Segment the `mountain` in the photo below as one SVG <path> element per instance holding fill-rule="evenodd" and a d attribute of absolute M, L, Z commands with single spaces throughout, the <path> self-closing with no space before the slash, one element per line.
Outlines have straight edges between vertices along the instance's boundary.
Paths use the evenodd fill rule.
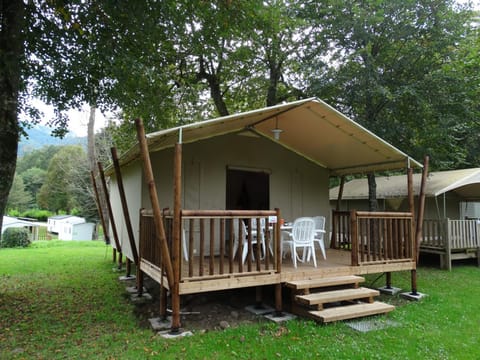
<path fill-rule="evenodd" d="M 52 129 L 48 127 L 41 125 L 36 125 L 31 128 L 26 130 L 28 137 L 21 136 L 18 151 L 18 156 L 22 156 L 26 152 L 27 152 L 49 145 L 63 146 L 68 145 L 81 145 L 86 147 L 87 143 L 87 137 L 77 137 L 69 133 L 62 139 L 55 137 L 51 135 Z"/>

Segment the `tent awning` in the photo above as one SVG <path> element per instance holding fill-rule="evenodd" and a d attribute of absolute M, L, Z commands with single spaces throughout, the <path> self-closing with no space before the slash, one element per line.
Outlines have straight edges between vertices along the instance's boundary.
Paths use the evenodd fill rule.
<path fill-rule="evenodd" d="M 451 191 L 455 192 L 459 196 L 467 200 L 480 200 L 480 168 L 467 169 L 433 172 L 428 175 L 426 182 L 425 196 L 430 197 L 435 197 Z M 403 197 L 407 197 L 407 180 L 406 175 L 397 175 L 399 176 L 381 177 L 376 177 L 377 191 L 377 199 L 385 199 Z M 342 198 L 346 200 L 351 199 L 368 199 L 368 186 L 367 179 L 362 178 L 353 180 L 344 184 Z M 420 190 L 421 174 L 414 174 L 413 179 L 413 186 L 414 194 L 418 195 Z M 337 187 L 330 190 L 330 200 L 337 199 L 339 188 Z"/>
<path fill-rule="evenodd" d="M 180 140 L 184 143 L 189 143 L 225 134 L 244 132 L 255 134 L 265 137 L 329 170 L 332 175 L 341 175 L 366 172 L 406 168 L 408 164 L 412 166 L 421 167 L 419 163 L 401 151 L 320 100 L 312 98 L 275 106 L 172 128 L 148 134 L 147 137 L 150 153 L 171 147 Z M 120 158 L 120 163 L 123 165 L 135 160 L 139 157 L 138 143 Z M 279 139 L 275 140 L 272 130 L 277 128 L 282 130 Z M 111 173 L 112 169 L 108 168 L 106 173 Z"/>

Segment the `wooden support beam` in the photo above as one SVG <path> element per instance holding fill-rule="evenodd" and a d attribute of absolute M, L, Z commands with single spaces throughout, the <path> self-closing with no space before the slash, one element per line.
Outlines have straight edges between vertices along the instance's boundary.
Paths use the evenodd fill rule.
<path fill-rule="evenodd" d="M 114 239 L 116 248 L 119 254 L 119 261 L 118 259 L 119 269 L 120 269 L 122 265 L 122 251 L 121 246 L 119 240 L 112 208 L 110 200 L 106 182 L 102 165 L 99 161 L 97 164 L 98 166 L 102 187 L 109 216 Z"/>
<path fill-rule="evenodd" d="M 426 180 L 428 175 L 429 161 L 429 157 L 425 155 L 424 162 L 424 167 L 423 167 L 421 183 L 419 198 L 418 212 L 416 224 L 416 230 L 415 234 L 416 238 L 416 260 L 418 264 L 420 250 L 420 246 L 423 228 L 423 224 L 425 203 L 425 196 Z"/>
<path fill-rule="evenodd" d="M 275 211 L 276 211 L 277 222 L 275 223 L 274 242 L 275 263 L 276 271 L 281 274 L 282 268 L 282 250 L 281 237 L 280 233 L 281 229 L 280 219 L 281 219 L 280 209 L 276 207 Z"/>
<path fill-rule="evenodd" d="M 386 287 L 387 289 L 391 289 L 392 287 L 391 272 L 387 272 L 386 275 Z"/>
<path fill-rule="evenodd" d="M 358 239 L 357 218 L 357 214 L 355 210 L 351 210 L 350 215 L 350 220 L 351 252 L 351 265 L 354 266 L 358 266 Z"/>
<path fill-rule="evenodd" d="M 412 222 L 410 230 L 410 233 L 413 238 L 411 239 L 414 243 L 409 246 L 409 255 L 413 258 L 414 254 L 412 253 L 415 251 L 416 245 L 416 237 L 415 233 L 416 225 L 415 210 L 414 201 L 413 178 L 413 167 L 412 169 L 411 167 L 407 169 L 407 175 L 408 197 L 408 202 L 410 211 L 412 215 Z"/>
<path fill-rule="evenodd" d="M 140 265 L 139 263 L 136 268 L 136 284 L 138 297 L 142 297 L 143 293 L 144 283 L 144 274 L 142 270 L 141 272 Z"/>
<path fill-rule="evenodd" d="M 255 302 L 257 307 L 259 307 L 261 306 L 263 301 L 262 288 L 261 286 L 257 286 L 256 289 L 256 296 Z"/>
<path fill-rule="evenodd" d="M 425 193 L 426 181 L 428 174 L 429 158 L 427 155 L 424 160 L 424 167 L 422 173 L 421 185 L 420 189 L 418 210 L 416 222 L 416 227 L 414 235 L 415 237 L 415 243 L 414 254 L 415 264 L 417 265 L 419 260 L 420 246 L 423 228 L 423 223 L 425 203 Z M 417 273 L 415 268 L 411 272 L 411 279 L 412 295 L 417 295 Z"/>
<path fill-rule="evenodd" d="M 407 169 L 407 180 L 408 198 L 409 210 L 412 215 L 413 219 L 415 219 L 414 197 L 413 182 L 413 167 L 412 169 L 411 167 Z"/>
<path fill-rule="evenodd" d="M 130 277 L 131 275 L 131 261 L 130 259 L 126 257 L 126 277 Z"/>
<path fill-rule="evenodd" d="M 275 284 L 275 312 L 276 316 L 282 316 L 282 306 L 283 308 L 282 301 L 282 285 L 280 284 Z"/>
<path fill-rule="evenodd" d="M 149 193 L 152 206 L 154 222 L 157 234 L 160 240 L 160 245 L 162 252 L 163 265 L 164 265 L 169 287 L 172 288 L 174 283 L 174 277 L 172 264 L 170 256 L 170 252 L 166 238 L 162 215 L 157 193 L 149 154 L 148 147 L 142 120 L 140 119 L 136 119 L 137 138 L 140 146 L 140 151 L 142 156 L 145 179 L 149 189 Z"/>
<path fill-rule="evenodd" d="M 116 148 L 112 146 L 111 151 L 112 159 L 115 171 L 116 179 L 121 202 L 126 227 L 133 259 L 135 264 L 138 266 L 139 263 L 138 258 L 138 254 L 135 241 L 134 234 L 129 213 L 129 211 L 125 193 L 121 171 Z"/>
<path fill-rule="evenodd" d="M 175 144 L 174 159 L 174 167 L 173 171 L 174 175 L 174 201 L 173 208 L 174 206 L 173 229 L 173 243 L 172 248 L 174 282 L 171 287 L 172 309 L 172 315 L 171 332 L 175 333 L 179 332 L 181 326 L 180 319 L 180 299 L 179 288 L 181 268 L 181 218 L 181 179 L 182 157 L 182 145 L 178 143 Z"/>

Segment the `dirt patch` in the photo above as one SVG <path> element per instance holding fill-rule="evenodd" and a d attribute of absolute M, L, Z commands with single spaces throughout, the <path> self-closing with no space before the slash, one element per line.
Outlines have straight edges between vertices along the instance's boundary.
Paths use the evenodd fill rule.
<path fill-rule="evenodd" d="M 225 291 L 220 291 L 191 295 L 182 296 L 181 301 L 181 324 L 183 329 L 195 331 L 206 331 L 219 330 L 231 327 L 236 327 L 243 324 L 249 324 L 267 321 L 263 316 L 256 315 L 245 309 L 248 306 L 255 305 L 256 295 L 255 288 L 247 288 Z M 160 306 L 159 297 L 160 293 L 158 284 L 148 278 L 145 282 L 145 287 L 153 299 L 136 303 L 134 312 L 139 320 L 140 326 L 147 328 L 151 328 L 149 319 L 158 317 Z M 266 304 L 273 307 L 273 303 L 268 303 L 267 299 L 273 299 L 273 291 L 267 288 L 263 292 L 263 298 Z M 135 286 L 134 282 L 126 285 L 129 286 Z M 167 307 L 170 311 L 171 307 L 169 303 Z"/>

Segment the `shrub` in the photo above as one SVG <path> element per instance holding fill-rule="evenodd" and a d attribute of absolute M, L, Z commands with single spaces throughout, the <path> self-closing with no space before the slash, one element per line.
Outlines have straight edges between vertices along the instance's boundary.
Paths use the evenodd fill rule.
<path fill-rule="evenodd" d="M 7 215 L 13 217 L 19 217 L 20 215 L 20 211 L 17 209 L 10 209 L 7 211 Z"/>
<path fill-rule="evenodd" d="M 29 231 L 25 228 L 7 228 L 4 232 L 1 239 L 0 243 L 0 247 L 4 248 L 23 247 L 27 247 L 31 244 Z"/>
<path fill-rule="evenodd" d="M 31 218 L 36 219 L 39 221 L 47 221 L 48 217 L 52 216 L 53 214 L 51 211 L 38 209 L 31 209 L 21 213 L 22 217 L 27 218 Z"/>

